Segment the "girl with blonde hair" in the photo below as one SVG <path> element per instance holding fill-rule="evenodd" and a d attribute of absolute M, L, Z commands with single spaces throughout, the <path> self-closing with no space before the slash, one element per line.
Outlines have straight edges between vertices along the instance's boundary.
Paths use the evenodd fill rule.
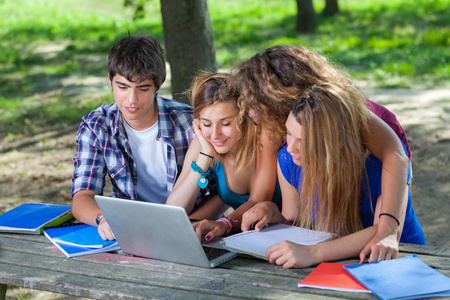
<path fill-rule="evenodd" d="M 260 185 L 267 187 L 275 185 L 276 177 L 270 177 L 273 173 L 278 151 L 283 145 L 286 131 L 285 123 L 293 104 L 305 91 L 315 85 L 322 84 L 331 84 L 345 91 L 346 96 L 342 99 L 347 106 L 355 107 L 359 112 L 368 109 L 366 125 L 360 128 L 363 141 L 366 148 L 383 163 L 383 195 L 381 203 L 382 212 L 390 215 L 384 215 L 380 218 L 377 234 L 369 241 L 361 252 L 362 260 L 369 256 L 369 261 L 377 261 L 387 259 L 398 253 L 398 239 L 403 231 L 395 219 L 403 219 L 407 203 L 410 178 L 409 158 L 403 151 L 402 141 L 406 147 L 410 158 L 409 146 L 404 132 L 394 115 L 382 106 L 368 100 L 345 72 L 331 65 L 326 58 L 302 46 L 279 45 L 270 48 L 241 63 L 235 68 L 236 80 L 242 87 L 240 102 L 240 106 L 246 110 L 260 128 L 260 144 L 272 147 L 263 147 L 261 154 L 263 164 L 257 168 L 261 174 L 268 174 L 261 179 Z"/>
<path fill-rule="evenodd" d="M 194 116 L 193 127 L 196 135 L 188 149 L 182 171 L 172 191 L 167 200 L 166 204 L 182 206 L 190 214 L 196 202 L 197 195 L 201 189 L 211 188 L 211 195 L 216 197 L 204 205 L 210 205 L 213 210 L 221 206 L 216 203 L 222 203 L 234 209 L 232 213 L 215 221 L 211 220 L 204 220 L 193 225 L 199 238 L 205 233 L 207 241 L 217 236 L 228 235 L 237 231 L 240 227 L 241 218 L 243 213 L 259 201 L 252 200 L 255 194 L 252 190 L 255 179 L 256 167 L 261 148 L 258 143 L 257 127 L 245 111 L 239 108 L 238 103 L 239 92 L 231 82 L 231 75 L 226 73 L 203 73 L 196 79 L 190 90 Z M 256 193 L 262 195 L 255 198 L 261 201 L 269 201 L 281 206 L 281 193 L 277 183 L 273 190 L 268 191 L 263 187 L 259 188 Z M 195 213 L 189 216 L 195 219 Z"/>
<path fill-rule="evenodd" d="M 351 96 L 349 92 L 336 85 L 328 84 L 317 84 L 308 89 L 294 104 L 286 122 L 287 144 L 278 153 L 278 178 L 281 187 L 283 203 L 281 212 L 271 203 L 259 203 L 243 215 L 242 229 L 247 230 L 250 225 L 256 223 L 257 231 L 267 224 L 281 222 L 333 233 L 337 239 L 312 246 L 304 246 L 289 242 L 284 242 L 274 245 L 267 250 L 266 257 L 270 262 L 288 268 L 298 268 L 311 266 L 324 261 L 340 260 L 357 256 L 365 246 L 377 233 L 380 217 L 384 216 L 394 219 L 402 230 L 401 242 L 425 244 L 424 235 L 411 204 L 411 198 L 409 194 L 404 218 L 400 219 L 382 211 L 382 176 L 383 164 L 366 147 L 360 132 L 369 125 L 370 111 L 351 104 L 348 100 Z M 384 258 L 396 258 L 396 252 L 390 251 Z"/>

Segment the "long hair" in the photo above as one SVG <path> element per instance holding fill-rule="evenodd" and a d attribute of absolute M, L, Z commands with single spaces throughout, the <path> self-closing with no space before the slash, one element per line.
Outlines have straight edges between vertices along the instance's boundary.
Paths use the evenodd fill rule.
<path fill-rule="evenodd" d="M 353 101 L 360 106 L 366 106 L 366 101 L 361 91 L 352 81 L 347 73 L 329 63 L 325 57 L 309 49 L 302 46 L 278 45 L 270 48 L 237 65 L 234 69 L 236 80 L 243 86 L 240 99 L 241 106 L 245 108 L 247 112 L 251 110 L 255 111 L 255 123 L 264 125 L 272 136 L 285 135 L 285 123 L 294 102 L 307 89 L 314 85 L 329 83 L 339 86 L 351 96 L 347 101 Z"/>
<path fill-rule="evenodd" d="M 299 210 L 298 219 L 294 222 L 301 227 L 331 232 L 340 235 L 345 235 L 361 230 L 361 224 L 359 210 L 359 204 L 367 151 L 362 140 L 361 129 L 368 121 L 369 109 L 362 110 L 351 101 L 345 99 L 351 95 L 340 87 L 330 84 L 319 84 L 304 92 L 294 104 L 291 111 L 296 120 L 302 127 L 302 140 L 301 144 L 302 152 L 302 178 L 298 188 L 299 192 Z"/>
<path fill-rule="evenodd" d="M 240 137 L 238 141 L 237 154 L 235 164 L 235 172 L 239 172 L 244 167 L 249 165 L 255 161 L 256 157 L 257 131 L 257 127 L 245 111 L 238 106 L 239 91 L 236 85 L 232 83 L 232 78 L 230 74 L 226 73 L 208 73 L 204 72 L 198 76 L 192 85 L 189 91 L 192 105 L 194 110 L 193 114 L 195 119 L 199 119 L 201 112 L 207 108 L 218 103 L 231 103 L 238 113 L 236 120 L 237 127 L 240 132 Z M 227 154 L 223 155 L 216 154 L 215 156 L 220 160 Z"/>

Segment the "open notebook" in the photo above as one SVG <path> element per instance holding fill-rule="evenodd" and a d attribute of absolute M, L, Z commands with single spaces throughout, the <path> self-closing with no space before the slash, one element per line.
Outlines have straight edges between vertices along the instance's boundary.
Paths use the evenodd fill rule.
<path fill-rule="evenodd" d="M 274 244 L 287 240 L 298 244 L 307 245 L 313 245 L 330 239 L 331 235 L 325 232 L 311 230 L 285 224 L 276 224 L 264 228 L 259 232 L 254 230 L 240 233 L 224 238 L 221 242 L 222 246 L 227 249 L 247 254 L 264 259 L 267 249 Z"/>

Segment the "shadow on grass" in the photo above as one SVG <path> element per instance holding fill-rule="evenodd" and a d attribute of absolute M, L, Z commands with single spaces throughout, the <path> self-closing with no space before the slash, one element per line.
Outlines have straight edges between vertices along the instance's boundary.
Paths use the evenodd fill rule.
<path fill-rule="evenodd" d="M 428 84 L 438 84 L 450 77 L 450 55 L 448 48 L 450 41 L 449 25 L 446 11 L 439 2 L 418 1 L 405 3 L 392 7 L 373 5 L 357 12 L 345 11 L 335 17 L 319 16 L 320 27 L 314 34 L 300 35 L 295 30 L 295 12 L 279 20 L 267 19 L 262 14 L 248 15 L 245 19 L 239 11 L 213 19 L 217 52 L 226 54 L 223 67 L 227 67 L 272 45 L 282 43 L 303 44 L 325 55 L 332 60 L 363 76 L 370 76 L 388 87 L 391 76 L 406 80 L 428 80 Z M 123 29 L 119 29 L 114 26 L 74 26 L 68 25 L 56 34 L 53 27 L 30 27 L 24 24 L 16 30 L 8 30 L 2 37 L 2 50 L 0 60 L 3 70 L 0 82 L 0 139 L 8 134 L 30 133 L 42 127 L 60 122 L 77 123 L 82 116 L 103 102 L 111 102 L 111 97 L 96 99 L 95 88 L 104 93 L 106 85 L 83 86 L 83 79 L 91 77 L 106 77 L 106 67 L 107 53 L 112 45 L 128 33 Z M 163 41 L 162 24 L 156 25 L 143 25 L 132 28 L 132 33 L 148 33 Z M 37 46 L 62 45 L 59 51 L 37 51 Z M 62 82 L 71 77 L 75 78 L 68 84 Z M 393 84 L 409 85 L 403 81 Z"/>

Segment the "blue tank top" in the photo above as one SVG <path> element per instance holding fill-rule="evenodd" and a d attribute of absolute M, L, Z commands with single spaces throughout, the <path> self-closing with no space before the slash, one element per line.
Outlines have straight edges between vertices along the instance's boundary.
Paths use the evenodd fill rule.
<path fill-rule="evenodd" d="M 249 200 L 250 195 L 239 195 L 230 190 L 227 185 L 224 170 L 222 162 L 218 163 L 218 164 L 214 163 L 212 169 L 212 174 L 215 176 L 217 193 L 222 201 L 223 202 L 234 209 L 236 209 Z M 277 205 L 281 212 L 281 202 L 282 204 L 281 192 L 278 181 L 277 182 L 276 187 L 272 201 L 277 204 Z"/>
<path fill-rule="evenodd" d="M 364 228 L 372 226 L 374 221 L 374 213 L 376 206 L 376 201 L 381 194 L 381 184 L 382 162 L 372 155 L 371 154 L 367 159 L 365 163 L 367 174 L 367 180 L 363 179 L 363 183 L 361 188 L 360 209 L 360 215 L 362 224 Z M 424 234 L 411 203 L 411 197 L 408 190 L 408 199 L 407 208 L 402 235 L 400 241 L 401 242 L 425 245 L 425 238 Z M 278 161 L 284 178 L 293 186 L 299 190 L 299 184 L 302 174 L 302 168 L 293 163 L 292 157 L 287 151 L 287 146 L 285 146 L 278 152 Z M 408 181 L 409 183 L 410 174 L 408 176 Z"/>

